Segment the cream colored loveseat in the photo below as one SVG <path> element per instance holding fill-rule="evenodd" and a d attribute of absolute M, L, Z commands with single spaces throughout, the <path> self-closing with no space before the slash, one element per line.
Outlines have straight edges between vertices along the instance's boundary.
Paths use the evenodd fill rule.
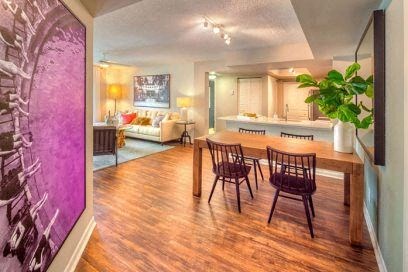
<path fill-rule="evenodd" d="M 149 140 L 158 142 L 162 143 L 167 142 L 178 139 L 181 134 L 181 126 L 176 125 L 176 121 L 180 118 L 178 112 L 171 112 L 152 110 L 141 110 L 137 109 L 131 111 L 137 113 L 137 117 L 149 117 L 152 123 L 157 115 L 165 115 L 164 119 L 160 122 L 159 127 L 153 127 L 152 124 L 144 126 L 140 125 L 131 125 L 132 127 L 125 131 L 125 136 L 135 138 Z"/>

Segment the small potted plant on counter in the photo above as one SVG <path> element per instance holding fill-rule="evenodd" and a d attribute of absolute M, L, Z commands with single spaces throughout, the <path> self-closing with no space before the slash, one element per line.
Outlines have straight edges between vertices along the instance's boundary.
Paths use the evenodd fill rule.
<path fill-rule="evenodd" d="M 316 89 L 316 92 L 308 97 L 304 103 L 316 103 L 320 111 L 330 119 L 335 120 L 334 133 L 334 150 L 339 152 L 348 153 L 353 153 L 353 141 L 355 133 L 355 128 L 367 129 L 373 122 L 373 109 L 369 109 L 361 102 L 358 104 L 355 103 L 357 95 L 365 95 L 371 99 L 373 96 L 373 75 L 365 79 L 357 75 L 357 71 L 361 68 L 358 63 L 352 63 L 346 70 L 344 75 L 335 70 L 330 71 L 324 79 L 319 82 L 310 75 L 304 74 L 297 76 L 296 81 L 300 83 L 299 88 L 303 88 L 312 87 Z M 358 116 L 365 110 L 368 115 L 362 119 Z"/>

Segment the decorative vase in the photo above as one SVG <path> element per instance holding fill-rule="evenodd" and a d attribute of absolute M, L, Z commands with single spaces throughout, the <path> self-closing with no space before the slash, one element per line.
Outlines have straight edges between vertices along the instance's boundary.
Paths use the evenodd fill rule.
<path fill-rule="evenodd" d="M 345 153 L 353 153 L 354 145 L 354 137 L 355 131 L 354 126 L 350 123 L 346 123 L 339 120 L 338 120 L 335 126 L 334 127 L 334 150 L 338 152 Z"/>

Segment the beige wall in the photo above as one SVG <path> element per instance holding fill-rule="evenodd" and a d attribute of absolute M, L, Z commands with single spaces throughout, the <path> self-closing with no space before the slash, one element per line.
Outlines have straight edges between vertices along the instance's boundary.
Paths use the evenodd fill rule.
<path fill-rule="evenodd" d="M 48 271 L 53 272 L 59 272 L 64 271 L 74 252 L 82 236 L 86 230 L 91 220 L 93 220 L 93 187 L 92 148 L 92 98 L 93 96 L 92 87 L 93 69 L 92 71 L 93 53 L 93 19 L 85 9 L 79 0 L 66 0 L 65 3 L 80 20 L 86 25 L 87 35 L 87 46 L 86 87 L 86 158 L 86 208 L 85 210 L 71 232 L 55 258 Z"/>
<path fill-rule="evenodd" d="M 94 115 L 98 117 L 98 121 L 102 121 L 105 114 L 110 110 L 112 114 L 114 110 L 114 100 L 109 98 L 107 95 L 107 86 L 110 84 L 121 84 L 123 89 L 123 97 L 117 101 L 117 111 L 126 111 L 134 108 L 133 103 L 134 94 L 133 91 L 133 78 L 137 75 L 145 75 L 170 74 L 170 111 L 179 111 L 176 105 L 176 98 L 182 96 L 193 96 L 194 91 L 193 80 L 194 67 L 193 63 L 175 63 L 177 64 L 159 66 L 145 67 L 136 67 L 114 66 L 107 68 L 94 67 L 94 73 L 100 74 L 99 78 L 95 80 L 94 88 L 94 92 L 97 93 L 95 97 L 96 101 L 93 103 L 99 105 L 99 107 L 95 108 Z M 191 112 L 189 117 L 193 117 Z"/>
<path fill-rule="evenodd" d="M 219 120 L 217 119 L 220 117 L 232 115 L 236 115 L 238 112 L 238 93 L 237 88 L 238 88 L 237 84 L 238 78 L 235 76 L 219 76 L 215 81 L 215 127 L 216 131 L 220 131 L 225 130 L 225 121 Z"/>

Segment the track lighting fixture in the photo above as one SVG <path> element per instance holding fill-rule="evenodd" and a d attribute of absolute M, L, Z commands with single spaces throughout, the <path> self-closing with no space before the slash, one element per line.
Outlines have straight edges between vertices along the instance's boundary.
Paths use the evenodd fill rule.
<path fill-rule="evenodd" d="M 222 25 L 219 25 L 215 23 L 209 19 L 208 18 L 204 18 L 204 20 L 203 25 L 204 29 L 209 29 L 212 25 L 212 30 L 214 34 L 220 34 L 220 36 L 225 42 L 228 46 L 231 42 L 231 37 L 224 29 Z"/>

